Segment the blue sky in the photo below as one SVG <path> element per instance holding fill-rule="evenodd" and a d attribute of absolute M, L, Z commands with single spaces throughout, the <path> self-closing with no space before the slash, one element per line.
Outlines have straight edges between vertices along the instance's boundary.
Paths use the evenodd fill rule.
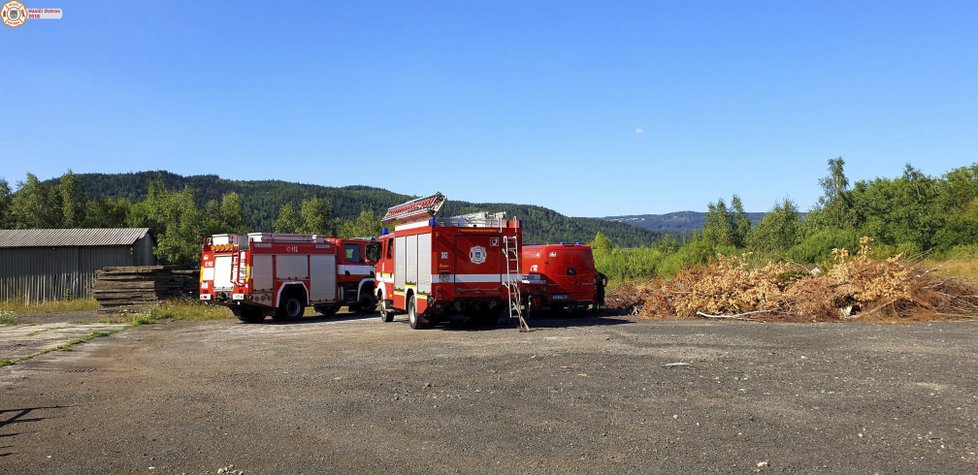
<path fill-rule="evenodd" d="M 6 58 L 0 79 L 1 176 L 14 183 L 30 171 L 45 179 L 65 172 L 123 172 L 162 168 L 182 174 L 214 174 L 233 179 L 278 179 L 335 186 L 363 183 L 413 195 L 441 191 L 455 200 L 532 202 L 580 217 L 704 209 L 709 201 L 739 192 L 749 210 L 765 210 L 785 195 L 807 209 L 821 194 L 817 184 L 829 158 L 844 156 L 851 179 L 898 175 L 906 161 L 934 175 L 978 160 L 978 1 L 715 2 L 643 1 L 293 2 L 142 2 L 27 0 L 27 7 L 63 7 L 63 20 L 29 22 L 19 29 L 0 28 L 0 44 Z"/>

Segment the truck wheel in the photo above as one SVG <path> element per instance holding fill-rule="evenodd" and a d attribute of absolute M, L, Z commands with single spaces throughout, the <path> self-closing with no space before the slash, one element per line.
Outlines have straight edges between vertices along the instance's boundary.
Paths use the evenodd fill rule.
<path fill-rule="evenodd" d="M 303 302 L 298 296 L 290 295 L 282 301 L 274 317 L 274 318 L 279 320 L 292 319 L 299 319 L 304 313 L 305 307 Z"/>
<path fill-rule="evenodd" d="M 418 314 L 416 308 L 415 297 L 412 295 L 407 302 L 407 309 L 409 324 L 412 329 L 420 329 L 430 327 L 430 321 L 426 318 Z"/>
<path fill-rule="evenodd" d="M 361 299 L 358 303 L 353 306 L 351 306 L 351 310 L 358 314 L 368 314 L 372 313 L 376 310 L 377 304 L 372 295 L 364 293 L 363 297 Z"/>
<path fill-rule="evenodd" d="M 337 304 L 332 305 L 318 305 L 314 306 L 314 310 L 321 315 L 326 316 L 331 316 L 337 313 L 341 306 L 341 305 Z"/>
<path fill-rule="evenodd" d="M 380 296 L 381 302 L 380 307 L 381 305 L 380 315 L 381 321 L 385 323 L 389 323 L 393 321 L 395 312 L 393 308 L 388 305 L 388 301 L 383 299 L 383 295 Z"/>
<path fill-rule="evenodd" d="M 248 323 L 258 323 L 264 320 L 264 314 L 260 309 L 247 307 L 241 307 L 243 308 L 232 309 L 234 314 L 241 322 Z"/>

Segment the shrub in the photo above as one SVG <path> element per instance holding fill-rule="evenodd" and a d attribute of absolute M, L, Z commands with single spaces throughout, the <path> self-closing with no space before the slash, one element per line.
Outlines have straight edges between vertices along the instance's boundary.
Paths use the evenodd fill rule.
<path fill-rule="evenodd" d="M 805 238 L 802 242 L 788 250 L 787 257 L 796 262 L 809 264 L 823 262 L 830 258 L 833 249 L 846 249 L 852 253 L 856 252 L 859 248 L 860 235 L 857 231 L 849 229 L 825 229 Z"/>

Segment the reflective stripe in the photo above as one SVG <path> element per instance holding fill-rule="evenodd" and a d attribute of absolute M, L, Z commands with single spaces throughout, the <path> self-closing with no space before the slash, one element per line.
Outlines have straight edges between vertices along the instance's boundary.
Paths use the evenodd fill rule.
<path fill-rule="evenodd" d="M 507 274 L 438 274 L 433 276 L 433 283 L 487 283 L 504 282 L 508 281 Z M 514 274 L 509 281 L 519 281 L 527 277 L 526 276 Z"/>
<path fill-rule="evenodd" d="M 340 274 L 344 274 L 348 272 L 352 275 L 368 275 L 373 273 L 373 267 L 369 265 L 338 265 L 338 271 Z"/>

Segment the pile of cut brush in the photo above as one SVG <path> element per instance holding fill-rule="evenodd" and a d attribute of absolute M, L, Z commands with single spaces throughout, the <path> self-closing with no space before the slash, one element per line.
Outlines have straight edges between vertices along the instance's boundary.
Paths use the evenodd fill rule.
<path fill-rule="evenodd" d="M 793 263 L 752 264 L 749 253 L 738 257 L 719 256 L 705 267 L 687 269 L 671 280 L 656 279 L 641 283 L 625 283 L 612 290 L 606 299 L 608 307 L 649 318 L 729 318 L 743 320 L 808 322 L 849 320 L 894 321 L 975 318 L 978 314 L 978 290 L 958 281 L 934 276 L 933 269 L 925 269 L 903 259 L 902 255 L 880 260 L 871 258 L 869 254 L 871 238 L 863 237 L 857 255 L 853 256 L 845 249 L 833 249 L 832 260 L 825 271 L 811 270 Z"/>

